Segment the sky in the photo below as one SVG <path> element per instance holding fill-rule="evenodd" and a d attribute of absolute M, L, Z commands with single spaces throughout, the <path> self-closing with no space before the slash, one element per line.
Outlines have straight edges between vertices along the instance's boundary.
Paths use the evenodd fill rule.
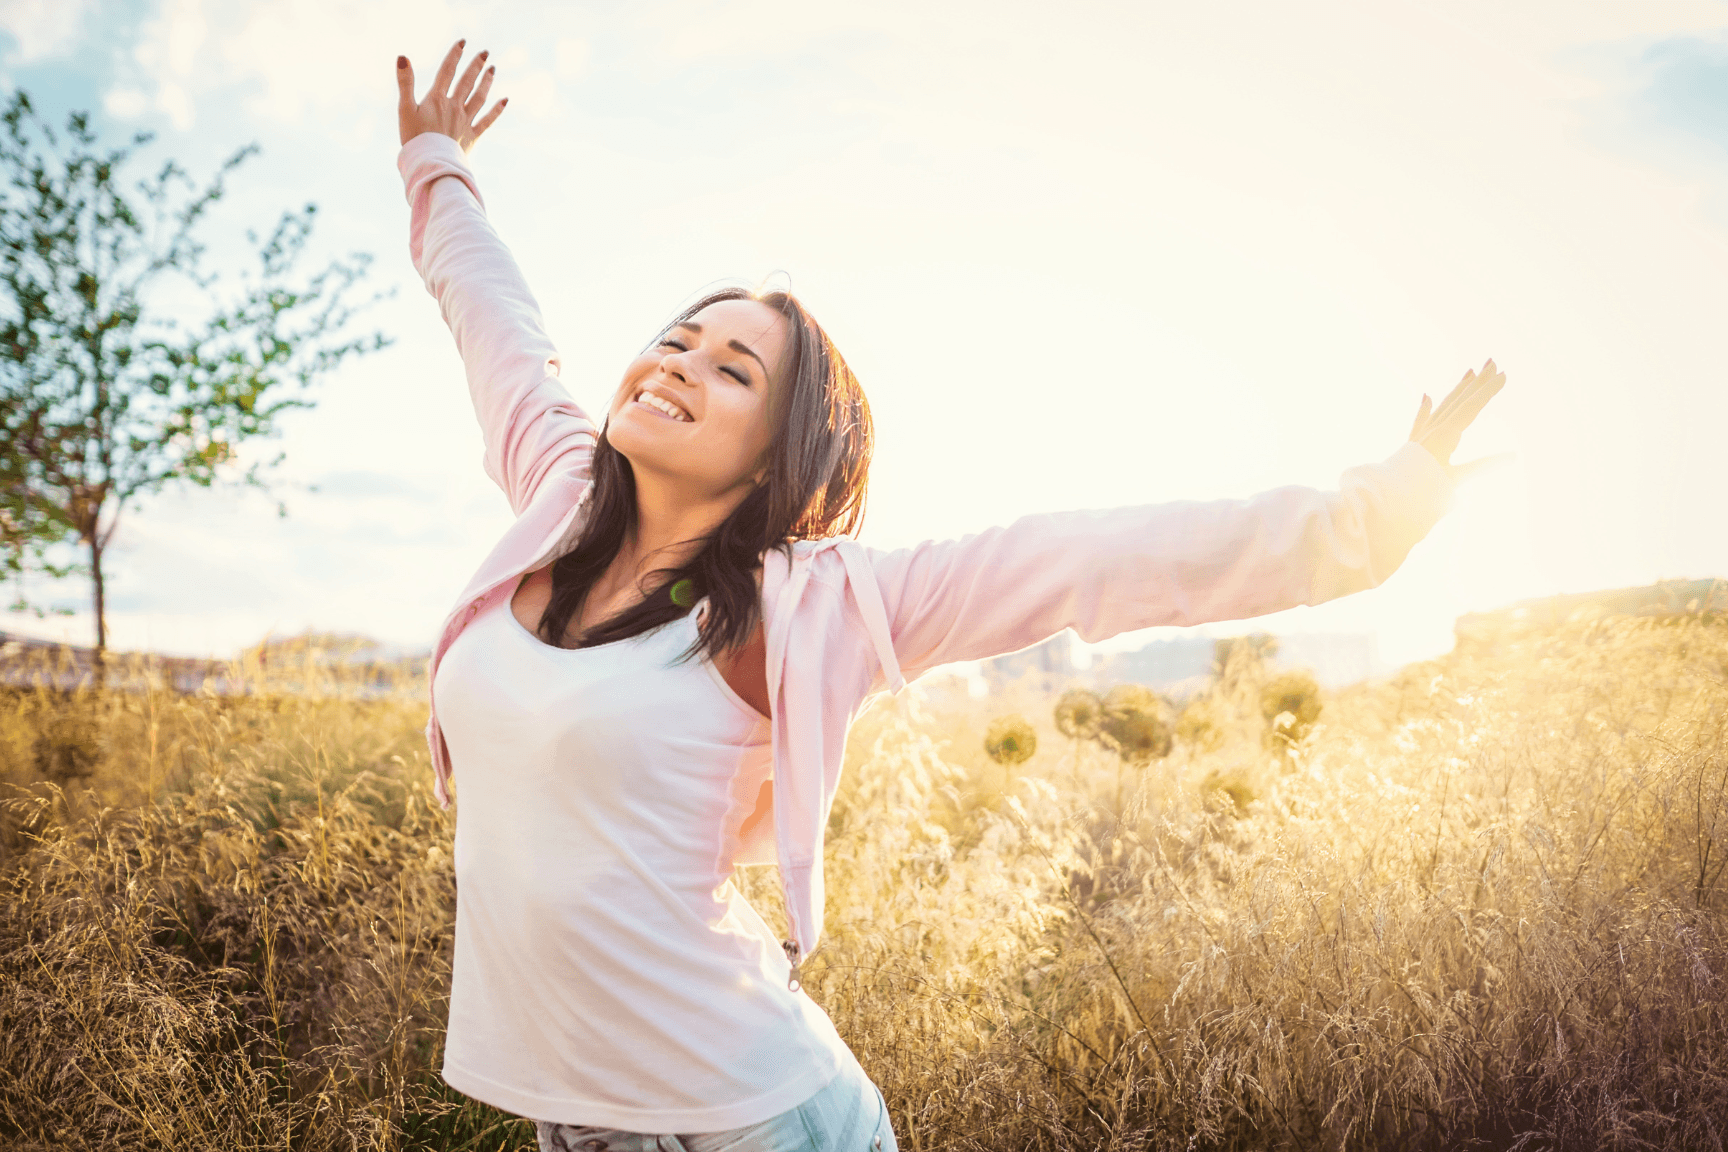
<path fill-rule="evenodd" d="M 1446 651 L 1457 615 L 1539 595 L 1728 574 L 1728 512 L 1719 444 L 1728 425 L 1728 3 L 947 3 L 673 0 L 498 5 L 441 0 L 0 0 L 0 86 L 25 89 L 52 116 L 87 108 L 105 137 L 155 131 L 138 174 L 170 155 L 201 175 L 248 141 L 260 143 L 211 222 L 211 266 L 244 267 L 243 233 L 309 201 L 319 205 L 316 257 L 371 253 L 370 287 L 394 292 L 360 319 L 395 342 L 323 379 L 274 440 L 252 442 L 242 461 L 285 455 L 272 496 L 235 486 L 163 492 L 127 510 L 107 565 L 112 645 L 224 657 L 268 634 L 346 630 L 422 650 L 511 515 L 480 467 L 480 442 L 453 344 L 408 260 L 395 113 L 394 57 L 409 54 L 424 81 L 456 37 L 490 50 L 509 109 L 471 154 L 491 218 L 535 288 L 576 400 L 600 412 L 626 363 L 679 306 L 718 283 L 789 283 L 834 337 L 870 396 L 878 439 L 863 541 L 882 548 L 963 535 L 1026 513 L 1250 494 L 1289 482 L 1332 488 L 1345 468 L 1386 458 L 1406 439 L 1418 404 L 1492 357 L 1508 378 L 1456 456 L 1512 455 L 1459 489 L 1449 514 L 1381 589 L 1209 632 L 1372 633 L 1388 666 Z M 88 583 L 31 578 L 25 593 L 74 615 L 0 615 L 8 631 L 89 642 Z M 1102 651 L 1136 647 L 1161 630 L 1107 640 Z"/>

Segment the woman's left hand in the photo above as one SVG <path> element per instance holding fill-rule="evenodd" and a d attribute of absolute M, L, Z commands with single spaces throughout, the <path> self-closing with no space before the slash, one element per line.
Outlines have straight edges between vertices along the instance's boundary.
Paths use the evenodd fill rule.
<path fill-rule="evenodd" d="M 458 40 L 447 53 L 436 74 L 425 99 L 417 102 L 414 97 L 414 72 L 406 56 L 398 56 L 399 114 L 400 143 L 405 144 L 414 137 L 427 132 L 437 132 L 452 137 L 466 153 L 499 116 L 507 103 L 507 98 L 498 101 L 483 118 L 476 119 L 484 105 L 492 84 L 495 68 L 485 66 L 489 52 L 481 51 L 456 80 L 456 72 L 466 41 Z"/>
<path fill-rule="evenodd" d="M 1410 436 L 1411 440 L 1421 444 L 1456 477 L 1475 468 L 1477 462 L 1467 465 L 1453 466 L 1450 459 L 1457 447 L 1462 433 L 1473 421 L 1486 404 L 1504 385 L 1505 377 L 1490 358 L 1480 372 L 1468 372 L 1437 408 L 1433 408 L 1430 396 L 1424 395 Z"/>

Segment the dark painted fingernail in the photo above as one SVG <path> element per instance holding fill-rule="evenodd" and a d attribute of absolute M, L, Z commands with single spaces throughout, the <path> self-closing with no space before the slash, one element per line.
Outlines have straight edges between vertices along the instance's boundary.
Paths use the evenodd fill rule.
<path fill-rule="evenodd" d="M 478 54 L 477 59 L 486 59 L 489 55 L 489 50 L 483 50 Z"/>
<path fill-rule="evenodd" d="M 399 69 L 406 68 L 408 64 L 407 58 L 403 55 L 399 55 L 397 61 L 397 66 Z"/>

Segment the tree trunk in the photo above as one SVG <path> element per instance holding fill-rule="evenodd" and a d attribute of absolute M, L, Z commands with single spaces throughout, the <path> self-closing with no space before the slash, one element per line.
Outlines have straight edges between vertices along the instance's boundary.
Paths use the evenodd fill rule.
<path fill-rule="evenodd" d="M 96 645 L 93 654 L 94 685 L 99 688 L 106 685 L 106 654 L 105 593 L 101 564 L 103 547 L 93 538 L 90 542 L 90 552 L 96 636 Z"/>

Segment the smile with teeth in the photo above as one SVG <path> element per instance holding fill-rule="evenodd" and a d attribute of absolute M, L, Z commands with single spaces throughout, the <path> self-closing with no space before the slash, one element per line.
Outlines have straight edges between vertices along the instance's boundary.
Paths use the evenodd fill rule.
<path fill-rule="evenodd" d="M 654 409 L 672 418 L 690 423 L 694 419 L 680 407 L 645 390 L 636 395 L 637 402 Z"/>

